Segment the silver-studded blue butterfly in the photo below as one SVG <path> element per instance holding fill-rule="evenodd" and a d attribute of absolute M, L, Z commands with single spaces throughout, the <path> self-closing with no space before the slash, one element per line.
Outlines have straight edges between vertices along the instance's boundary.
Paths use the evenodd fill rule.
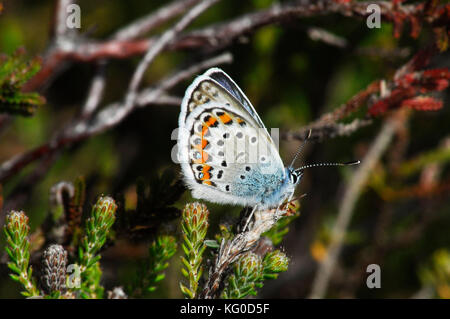
<path fill-rule="evenodd" d="M 292 196 L 302 176 L 304 167 L 327 165 L 344 165 L 337 163 L 316 164 L 295 169 L 284 166 L 275 144 L 254 108 L 242 91 L 225 72 L 217 68 L 211 68 L 202 75 L 196 78 L 188 88 L 183 99 L 179 118 L 178 147 L 178 158 L 181 164 L 184 180 L 192 192 L 193 197 L 216 203 L 231 204 L 254 207 L 254 209 L 268 209 L 277 208 Z"/>

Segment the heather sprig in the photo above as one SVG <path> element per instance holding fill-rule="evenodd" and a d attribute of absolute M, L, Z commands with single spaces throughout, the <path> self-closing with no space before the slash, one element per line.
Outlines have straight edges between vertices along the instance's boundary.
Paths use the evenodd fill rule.
<path fill-rule="evenodd" d="M 288 267 L 289 259 L 284 253 L 279 250 L 275 250 L 267 253 L 263 259 L 263 275 L 262 279 L 266 280 L 267 279 L 275 279 L 278 277 L 279 273 L 287 271 Z"/>
<path fill-rule="evenodd" d="M 106 240 L 109 231 L 115 220 L 115 213 L 117 206 L 112 198 L 107 196 L 105 197 L 100 197 L 97 202 L 93 207 L 91 212 L 91 216 L 87 219 L 85 229 L 85 234 L 82 240 L 79 252 L 81 271 L 82 272 L 96 263 L 101 258 L 97 253 L 104 244 Z"/>
<path fill-rule="evenodd" d="M 164 270 L 169 266 L 168 260 L 175 254 L 177 247 L 176 239 L 172 236 L 163 235 L 158 237 L 149 245 L 149 254 L 148 259 L 142 270 L 138 275 L 137 282 L 134 288 L 130 289 L 133 297 L 138 297 L 145 296 L 147 292 L 151 292 L 157 289 L 156 284 L 165 278 Z"/>
<path fill-rule="evenodd" d="M 257 290 L 255 289 L 262 287 L 261 279 L 263 276 L 264 267 L 260 256 L 252 252 L 247 252 L 241 256 L 239 260 L 233 265 L 233 273 L 228 278 L 227 285 L 222 294 L 222 298 L 229 299 L 241 299 L 251 295 L 257 295 Z"/>
<path fill-rule="evenodd" d="M 6 222 L 4 228 L 4 232 L 6 236 L 6 242 L 7 244 L 5 248 L 10 260 L 8 264 L 9 269 L 13 272 L 10 276 L 12 279 L 22 284 L 25 290 L 26 291 L 20 292 L 25 296 L 29 297 L 41 295 L 32 276 L 32 268 L 29 264 L 30 258 L 30 242 L 28 236 L 30 228 L 29 225 L 29 220 L 23 211 L 11 211 L 6 217 Z"/>
<path fill-rule="evenodd" d="M 4 113 L 24 115 L 32 115 L 37 107 L 45 103 L 45 98 L 34 92 L 22 92 L 22 86 L 39 71 L 41 64 L 41 60 L 37 58 L 27 61 L 24 58 L 24 49 L 19 49 L 12 56 L 0 55 L 0 113 Z"/>
<path fill-rule="evenodd" d="M 105 196 L 98 199 L 97 203 L 93 206 L 90 217 L 87 219 L 84 232 L 85 232 L 79 248 L 79 261 L 82 284 L 81 291 L 85 294 L 85 298 L 91 296 L 101 297 L 103 290 L 99 285 L 101 274 L 100 266 L 98 262 L 100 258 L 99 251 L 106 241 L 109 231 L 115 220 L 115 213 L 117 209 L 117 206 L 115 202 L 111 197 Z"/>
<path fill-rule="evenodd" d="M 189 288 L 182 283 L 180 283 L 181 290 L 186 297 L 192 299 L 197 296 L 198 283 L 202 275 L 203 269 L 202 265 L 203 255 L 206 246 L 204 241 L 208 227 L 208 221 L 209 211 L 205 205 L 198 203 L 186 204 L 182 214 L 182 221 L 181 225 L 183 234 L 183 240 L 182 247 L 185 254 L 181 259 L 184 266 L 182 269 L 182 273 L 189 281 Z"/>
<path fill-rule="evenodd" d="M 233 266 L 233 273 L 228 277 L 226 286 L 221 297 L 228 299 L 241 299 L 251 295 L 255 296 L 257 293 L 257 289 L 262 288 L 265 279 L 276 279 L 280 273 L 287 270 L 289 259 L 284 253 L 278 250 L 267 252 L 263 258 L 252 252 L 244 253 Z"/>

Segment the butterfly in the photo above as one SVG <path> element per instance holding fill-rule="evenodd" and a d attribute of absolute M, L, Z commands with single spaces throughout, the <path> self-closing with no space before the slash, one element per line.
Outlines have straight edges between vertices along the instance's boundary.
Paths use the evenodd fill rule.
<path fill-rule="evenodd" d="M 303 174 L 303 170 L 308 167 L 330 165 L 347 165 L 338 163 L 313 164 L 295 169 L 291 166 L 285 167 L 280 157 L 277 147 L 250 101 L 236 84 L 225 72 L 218 68 L 211 68 L 202 75 L 197 77 L 187 89 L 181 107 L 177 144 L 178 150 L 178 159 L 181 165 L 183 178 L 195 198 L 222 204 L 231 204 L 250 207 L 260 210 L 277 208 L 285 202 L 290 200 Z"/>

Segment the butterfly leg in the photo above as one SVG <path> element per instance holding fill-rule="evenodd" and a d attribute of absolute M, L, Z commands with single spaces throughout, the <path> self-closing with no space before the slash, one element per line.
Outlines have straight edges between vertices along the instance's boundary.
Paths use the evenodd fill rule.
<path fill-rule="evenodd" d="M 277 222 L 280 217 L 281 217 L 279 213 L 279 210 L 280 206 L 278 206 L 274 215 L 273 214 L 274 222 Z"/>
<path fill-rule="evenodd" d="M 253 216 L 255 211 L 256 211 L 257 207 L 257 205 L 255 205 L 252 210 L 248 218 L 247 219 L 247 220 L 243 229 L 244 232 L 247 228 L 249 223 Z"/>
<path fill-rule="evenodd" d="M 278 206 L 274 215 L 274 218 L 275 222 L 279 220 L 283 214 L 284 215 L 286 212 L 286 210 L 280 212 L 280 207 L 282 204 L 279 206 Z M 288 205 L 292 199 L 294 192 L 293 192 L 289 195 L 290 196 L 285 198 L 287 198 L 286 207 L 288 207 Z M 284 200 L 283 201 L 284 203 Z"/>

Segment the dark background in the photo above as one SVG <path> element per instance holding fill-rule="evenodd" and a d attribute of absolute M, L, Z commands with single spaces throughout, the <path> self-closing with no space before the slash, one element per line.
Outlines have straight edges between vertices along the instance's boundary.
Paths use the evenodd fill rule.
<path fill-rule="evenodd" d="M 450 105 L 447 90 L 443 93 L 444 107 L 436 112 L 413 112 L 405 125 L 406 137 L 397 135 L 370 178 L 357 203 L 344 247 L 327 293 L 329 297 L 387 298 L 394 297 L 408 298 L 430 286 L 435 290 L 429 297 L 450 297 L 450 235 L 450 205 L 447 192 L 423 197 L 415 195 L 383 199 L 383 187 L 406 190 L 419 183 L 428 165 L 438 165 L 440 173 L 436 183 L 448 183 L 450 156 L 425 162 L 419 170 L 402 179 L 391 177 L 392 155 L 403 141 L 406 149 L 397 160 L 399 165 L 429 152 L 449 152 Z M 428 44 L 432 36 L 431 30 L 425 28 L 417 39 L 410 38 L 407 29 L 400 38 L 394 38 L 392 24 L 383 23 L 381 29 L 367 29 L 364 20 L 328 15 L 321 17 L 295 20 L 283 26 L 272 25 L 259 29 L 242 43 L 235 43 L 227 48 L 234 56 L 233 64 L 221 66 L 239 85 L 252 102 L 267 127 L 277 127 L 282 132 L 298 129 L 346 101 L 376 79 L 388 78 L 418 50 Z M 175 143 L 170 138 L 172 130 L 177 127 L 179 106 L 150 106 L 135 111 L 115 128 L 66 149 L 43 179 L 34 186 L 21 207 L 30 217 L 33 230 L 40 224 L 47 213 L 49 188 L 61 180 L 72 181 L 79 175 L 86 177 L 89 205 L 101 194 L 124 194 L 129 206 L 135 203 L 136 178 L 151 179 L 167 168 L 178 174 L 180 167 L 171 161 L 170 152 Z M 295 220 L 281 247 L 291 259 L 289 270 L 274 281 L 266 283 L 259 296 L 275 298 L 300 298 L 308 296 L 318 261 L 322 260 L 346 182 L 350 178 L 353 167 L 307 170 L 297 194 L 308 193 L 301 201 L 301 217 Z M 88 63 L 72 63 L 41 92 L 48 101 L 32 118 L 16 117 L 0 137 L 0 162 L 43 143 L 74 115 L 83 102 L 95 67 Z M 49 31 L 53 10 L 53 1 L 30 1 L 17 0 L 4 3 L 4 11 L 0 17 L 0 52 L 11 54 L 20 46 L 25 47 L 29 56 L 42 55 L 49 41 Z M 165 1 L 101 1 L 78 1 L 82 11 L 82 27 L 80 31 L 94 38 L 105 38 L 123 25 L 163 5 Z M 384 116 L 351 135 L 308 144 L 300 159 L 304 163 L 345 161 L 363 158 L 381 126 Z M 104 287 L 109 288 L 128 282 L 136 263 L 146 255 L 146 243 L 120 241 L 103 253 Z M 107 87 L 101 106 L 122 99 L 140 56 L 110 62 L 107 69 Z M 223 1 L 203 14 L 189 29 L 229 19 L 274 4 L 268 0 Z M 203 53 L 187 50 L 162 53 L 145 75 L 143 86 L 152 84 L 178 66 L 203 57 Z M 154 297 L 182 297 L 177 284 L 182 275 L 179 271 L 179 257 L 175 256 L 160 289 L 154 293 Z M 310 39 L 306 30 L 311 26 L 318 26 L 346 39 L 349 45 L 344 49 Z M 237 216 L 241 208 L 208 204 L 211 214 L 211 239 L 217 230 L 217 223 Z M 382 272 L 382 288 L 370 290 L 365 286 L 365 268 L 369 262 L 380 264 Z M 6 267 L 2 266 L 0 273 L 0 297 L 18 297 L 19 286 L 7 277 Z M 405 56 L 370 56 L 358 53 L 357 48 L 378 47 L 393 51 L 402 47 L 410 52 Z M 300 142 L 281 140 L 280 152 L 284 162 L 289 163 Z M 390 240 L 423 222 L 420 232 L 398 246 L 390 246 Z M 3 185 L 4 201 L 8 203 L 8 195 L 23 175 L 18 175 Z M 449 55 L 444 53 L 433 59 L 431 67 L 449 66 Z M 381 226 L 385 242 L 381 254 L 377 249 L 379 243 L 378 232 Z M 387 186 L 377 187 L 377 178 L 380 173 L 386 174 Z M 188 81 L 170 93 L 182 97 Z M 191 197 L 187 191 L 177 205 L 180 209 Z M 382 227 L 380 216 L 389 216 L 388 226 Z M 178 221 L 174 221 L 172 227 L 176 235 Z M 440 278 L 437 285 L 431 278 Z"/>

